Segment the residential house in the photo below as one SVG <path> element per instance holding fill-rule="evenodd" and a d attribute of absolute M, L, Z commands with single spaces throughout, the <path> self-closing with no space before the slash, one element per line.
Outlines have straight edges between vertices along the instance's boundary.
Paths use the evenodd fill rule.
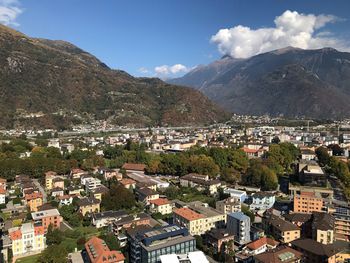
<path fill-rule="evenodd" d="M 46 245 L 45 230 L 43 226 L 34 226 L 34 223 L 26 223 L 19 227 L 15 227 L 8 230 L 10 238 L 12 242 L 12 252 L 15 257 L 31 255 L 29 254 L 33 253 L 38 253 L 45 249 Z"/>
<path fill-rule="evenodd" d="M 299 180 L 303 185 L 316 186 L 321 186 L 323 187 L 327 185 L 327 179 L 326 175 L 322 169 L 318 164 L 316 161 L 305 161 L 301 160 L 298 164 L 297 166 L 299 178 Z"/>
<path fill-rule="evenodd" d="M 56 187 L 52 189 L 51 191 L 51 195 L 52 197 L 56 197 L 63 196 L 64 195 L 64 191 L 63 189 L 59 187 Z"/>
<path fill-rule="evenodd" d="M 307 148 L 302 148 L 304 149 L 300 149 L 301 155 L 301 159 L 303 160 L 310 161 L 315 159 L 316 157 L 315 151 L 311 149 Z"/>
<path fill-rule="evenodd" d="M 304 262 L 303 259 L 303 253 L 300 252 L 287 246 L 280 246 L 276 248 L 254 256 L 255 262 L 258 263 L 299 263 Z"/>
<path fill-rule="evenodd" d="M 133 180 L 128 178 L 123 178 L 120 182 L 125 188 L 130 189 L 135 189 L 136 187 L 136 181 Z"/>
<path fill-rule="evenodd" d="M 227 247 L 230 243 L 232 251 L 234 249 L 233 247 L 234 235 L 229 233 L 226 229 L 210 229 L 205 235 L 205 241 L 208 246 L 214 248 L 215 253 L 226 252 L 221 250 L 223 249 L 223 244 L 226 244 L 226 250 L 228 249 Z"/>
<path fill-rule="evenodd" d="M 119 171 L 115 169 L 111 169 L 102 167 L 103 168 L 99 168 L 98 171 L 99 174 L 102 175 L 105 180 L 109 180 L 113 178 L 116 178 L 119 182 L 122 178 L 122 175 Z"/>
<path fill-rule="evenodd" d="M 73 199 L 75 195 L 62 195 L 64 196 L 60 196 L 58 197 L 59 203 L 60 206 L 67 205 L 68 205 L 72 204 L 73 200 Z"/>
<path fill-rule="evenodd" d="M 124 263 L 125 258 L 123 254 L 120 252 L 114 250 L 110 250 L 105 241 L 95 236 L 88 240 L 85 244 L 85 250 L 90 263 L 120 263 Z"/>
<path fill-rule="evenodd" d="M 143 202 L 147 205 L 149 205 L 151 200 L 159 199 L 159 194 L 153 190 L 149 188 L 145 187 L 141 188 L 136 188 L 135 190 L 135 194 L 138 200 L 138 201 Z"/>
<path fill-rule="evenodd" d="M 0 178 L 0 188 L 2 188 L 6 190 L 7 188 L 7 180 L 3 178 Z"/>
<path fill-rule="evenodd" d="M 251 197 L 252 202 L 250 205 L 250 210 L 266 210 L 272 208 L 275 202 L 275 195 L 271 193 L 263 192 L 256 192 L 258 193 L 254 193 Z"/>
<path fill-rule="evenodd" d="M 225 188 L 224 191 L 225 194 L 229 194 L 230 196 L 239 200 L 240 200 L 241 203 L 243 203 L 247 197 L 247 193 L 244 191 L 236 189 L 230 188 Z"/>
<path fill-rule="evenodd" d="M 120 211 L 107 211 L 103 212 L 95 213 L 92 214 L 92 223 L 96 228 L 100 228 L 105 227 L 111 224 L 115 221 L 117 221 L 124 217 L 130 216 L 123 210 L 118 210 Z"/>
<path fill-rule="evenodd" d="M 82 176 L 87 174 L 87 172 L 79 168 L 73 168 L 72 170 L 71 168 L 70 177 L 73 179 L 80 179 Z"/>
<path fill-rule="evenodd" d="M 291 241 L 292 246 L 295 250 L 299 251 L 303 254 L 305 258 L 305 262 L 312 263 L 317 263 L 322 262 L 333 263 L 338 262 L 340 261 L 336 261 L 337 255 L 341 251 L 338 249 L 332 244 L 325 245 L 325 244 L 320 243 L 315 240 L 311 239 L 299 239 L 292 242 Z"/>
<path fill-rule="evenodd" d="M 191 173 L 184 176 L 180 177 L 180 185 L 184 187 L 190 187 L 195 188 L 200 191 L 206 190 L 209 194 L 213 195 L 217 193 L 218 190 L 221 186 L 221 181 L 216 179 L 210 179 L 208 175 L 204 175 L 193 173 Z"/>
<path fill-rule="evenodd" d="M 92 214 L 90 213 L 100 212 L 100 200 L 97 199 L 92 197 L 84 197 L 86 198 L 81 198 L 78 202 L 79 208 L 79 212 L 84 216 L 88 213 Z"/>
<path fill-rule="evenodd" d="M 272 235 L 274 238 L 282 243 L 289 243 L 294 240 L 300 238 L 301 234 L 300 228 L 295 225 L 294 224 L 279 217 L 270 213 L 264 213 L 264 215 L 262 219 L 262 224 L 263 228 L 267 234 Z"/>
<path fill-rule="evenodd" d="M 115 234 L 119 234 L 122 229 L 128 229 L 133 227 L 142 226 L 149 226 L 151 218 L 148 214 L 144 213 L 138 213 L 140 214 L 124 216 L 117 219 L 119 220 L 114 220 L 112 223 L 112 229 Z"/>
<path fill-rule="evenodd" d="M 0 187 L 0 204 L 5 204 L 6 202 L 6 190 L 4 188 Z"/>
<path fill-rule="evenodd" d="M 172 212 L 172 207 L 171 203 L 168 199 L 164 198 L 160 198 L 152 200 L 149 201 L 150 205 L 150 211 L 154 213 L 159 213 L 163 215 L 171 214 Z"/>
<path fill-rule="evenodd" d="M 35 212 L 38 211 L 38 207 L 42 205 L 43 203 L 43 198 L 42 194 L 37 192 L 34 192 L 30 194 L 26 194 L 24 199 L 25 199 L 26 204 L 29 208 L 31 212 Z"/>

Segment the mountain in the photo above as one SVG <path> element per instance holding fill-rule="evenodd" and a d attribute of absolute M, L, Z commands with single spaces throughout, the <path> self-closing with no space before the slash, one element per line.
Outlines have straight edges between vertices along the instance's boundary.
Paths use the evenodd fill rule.
<path fill-rule="evenodd" d="M 155 125 L 169 125 L 173 126 L 207 124 L 224 120 L 230 116 L 200 92 L 189 88 L 168 84 L 158 79 L 152 78 L 135 78 L 123 71 L 111 69 L 92 55 L 77 47 L 65 41 L 55 41 L 43 39 L 31 38 L 21 33 L 4 26 L 0 25 L 0 112 L 0 128 L 9 128 L 22 126 L 31 127 L 44 127 L 67 128 L 73 124 L 90 123 L 96 120 L 105 120 L 110 123 L 137 127 Z"/>
<path fill-rule="evenodd" d="M 227 56 L 206 66 L 199 66 L 181 78 L 169 80 L 169 83 L 189 86 L 201 91 L 215 102 L 230 111 L 240 114 L 246 114 L 259 115 L 268 114 L 272 116 L 300 117 L 321 118 L 321 119 L 350 117 L 350 53 L 340 52 L 331 48 L 326 48 L 315 50 L 306 50 L 290 47 L 266 53 L 257 55 L 247 59 L 235 59 Z"/>

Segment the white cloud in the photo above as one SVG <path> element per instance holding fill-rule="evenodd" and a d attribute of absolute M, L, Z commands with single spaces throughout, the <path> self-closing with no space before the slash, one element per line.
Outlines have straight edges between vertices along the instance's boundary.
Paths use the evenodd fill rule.
<path fill-rule="evenodd" d="M 23 12 L 23 10 L 20 6 L 20 3 L 16 0 L 0 0 L 0 24 L 3 24 L 9 26 L 19 26 L 19 25 L 16 21 L 17 17 Z"/>
<path fill-rule="evenodd" d="M 138 69 L 139 72 L 143 74 L 148 74 L 149 72 L 149 70 L 147 68 L 143 67 L 142 67 Z"/>
<path fill-rule="evenodd" d="M 168 77 L 171 75 L 176 75 L 182 73 L 186 73 L 191 69 L 181 64 L 176 64 L 171 66 L 167 65 L 164 65 L 155 67 L 154 70 L 157 76 L 164 77 Z"/>
<path fill-rule="evenodd" d="M 332 15 L 324 15 L 304 14 L 288 10 L 281 15 L 276 17 L 274 21 L 276 27 L 267 27 L 256 29 L 252 29 L 248 27 L 240 25 L 227 29 L 220 29 L 216 34 L 211 37 L 211 41 L 217 44 L 219 51 L 223 54 L 228 54 L 237 58 L 246 58 L 261 53 L 289 46 L 307 49 L 327 47 L 332 47 L 340 49 L 347 49 L 345 43 L 340 39 L 333 37 L 328 33 L 316 32 L 327 24 L 336 22 L 342 19 Z"/>

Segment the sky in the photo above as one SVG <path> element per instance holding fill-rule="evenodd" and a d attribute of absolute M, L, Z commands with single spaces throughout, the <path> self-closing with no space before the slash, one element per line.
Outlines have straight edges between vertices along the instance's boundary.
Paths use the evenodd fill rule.
<path fill-rule="evenodd" d="M 61 0 L 57 1 L 43 0 L 0 0 L 0 23 L 7 25 L 30 36 L 58 40 L 66 40 L 91 53 L 112 68 L 124 70 L 132 75 L 158 77 L 165 79 L 181 76 L 200 64 L 207 64 L 225 55 L 242 58 L 246 58 L 261 53 L 288 46 L 294 46 L 308 49 L 326 47 L 332 47 L 345 51 L 350 51 L 350 0 L 205 0 Z"/>

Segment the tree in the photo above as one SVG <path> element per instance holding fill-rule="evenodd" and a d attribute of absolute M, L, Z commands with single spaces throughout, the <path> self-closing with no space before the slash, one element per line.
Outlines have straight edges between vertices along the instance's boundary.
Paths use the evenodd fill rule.
<path fill-rule="evenodd" d="M 41 255 L 37 261 L 39 263 L 66 263 L 67 261 L 67 256 L 68 252 L 64 246 L 60 245 L 53 245 L 49 246 L 43 251 Z"/>
<path fill-rule="evenodd" d="M 110 191 L 106 194 L 102 196 L 101 208 L 105 211 L 110 210 L 130 209 L 131 208 L 135 206 L 136 200 L 135 202 L 135 197 L 132 192 L 127 189 L 122 185 L 117 183 L 112 183 L 110 187 Z"/>
<path fill-rule="evenodd" d="M 326 148 L 322 147 L 318 147 L 315 152 L 317 157 L 320 164 L 324 166 L 329 164 L 330 160 L 330 157 Z"/>
<path fill-rule="evenodd" d="M 241 207 L 241 211 L 246 215 L 250 217 L 251 224 L 253 221 L 254 223 L 255 217 L 255 216 L 253 212 L 248 209 L 250 208 L 246 205 L 242 204 Z"/>
<path fill-rule="evenodd" d="M 62 236 L 62 232 L 57 229 L 53 229 L 53 226 L 50 224 L 48 228 L 48 230 L 46 236 L 46 241 L 47 245 L 57 245 L 61 243 L 63 239 Z"/>
<path fill-rule="evenodd" d="M 120 244 L 118 240 L 114 234 L 112 233 L 106 233 L 108 234 L 101 235 L 100 238 L 104 240 L 109 248 L 111 249 L 109 250 L 117 250 L 117 251 L 121 249 Z"/>

